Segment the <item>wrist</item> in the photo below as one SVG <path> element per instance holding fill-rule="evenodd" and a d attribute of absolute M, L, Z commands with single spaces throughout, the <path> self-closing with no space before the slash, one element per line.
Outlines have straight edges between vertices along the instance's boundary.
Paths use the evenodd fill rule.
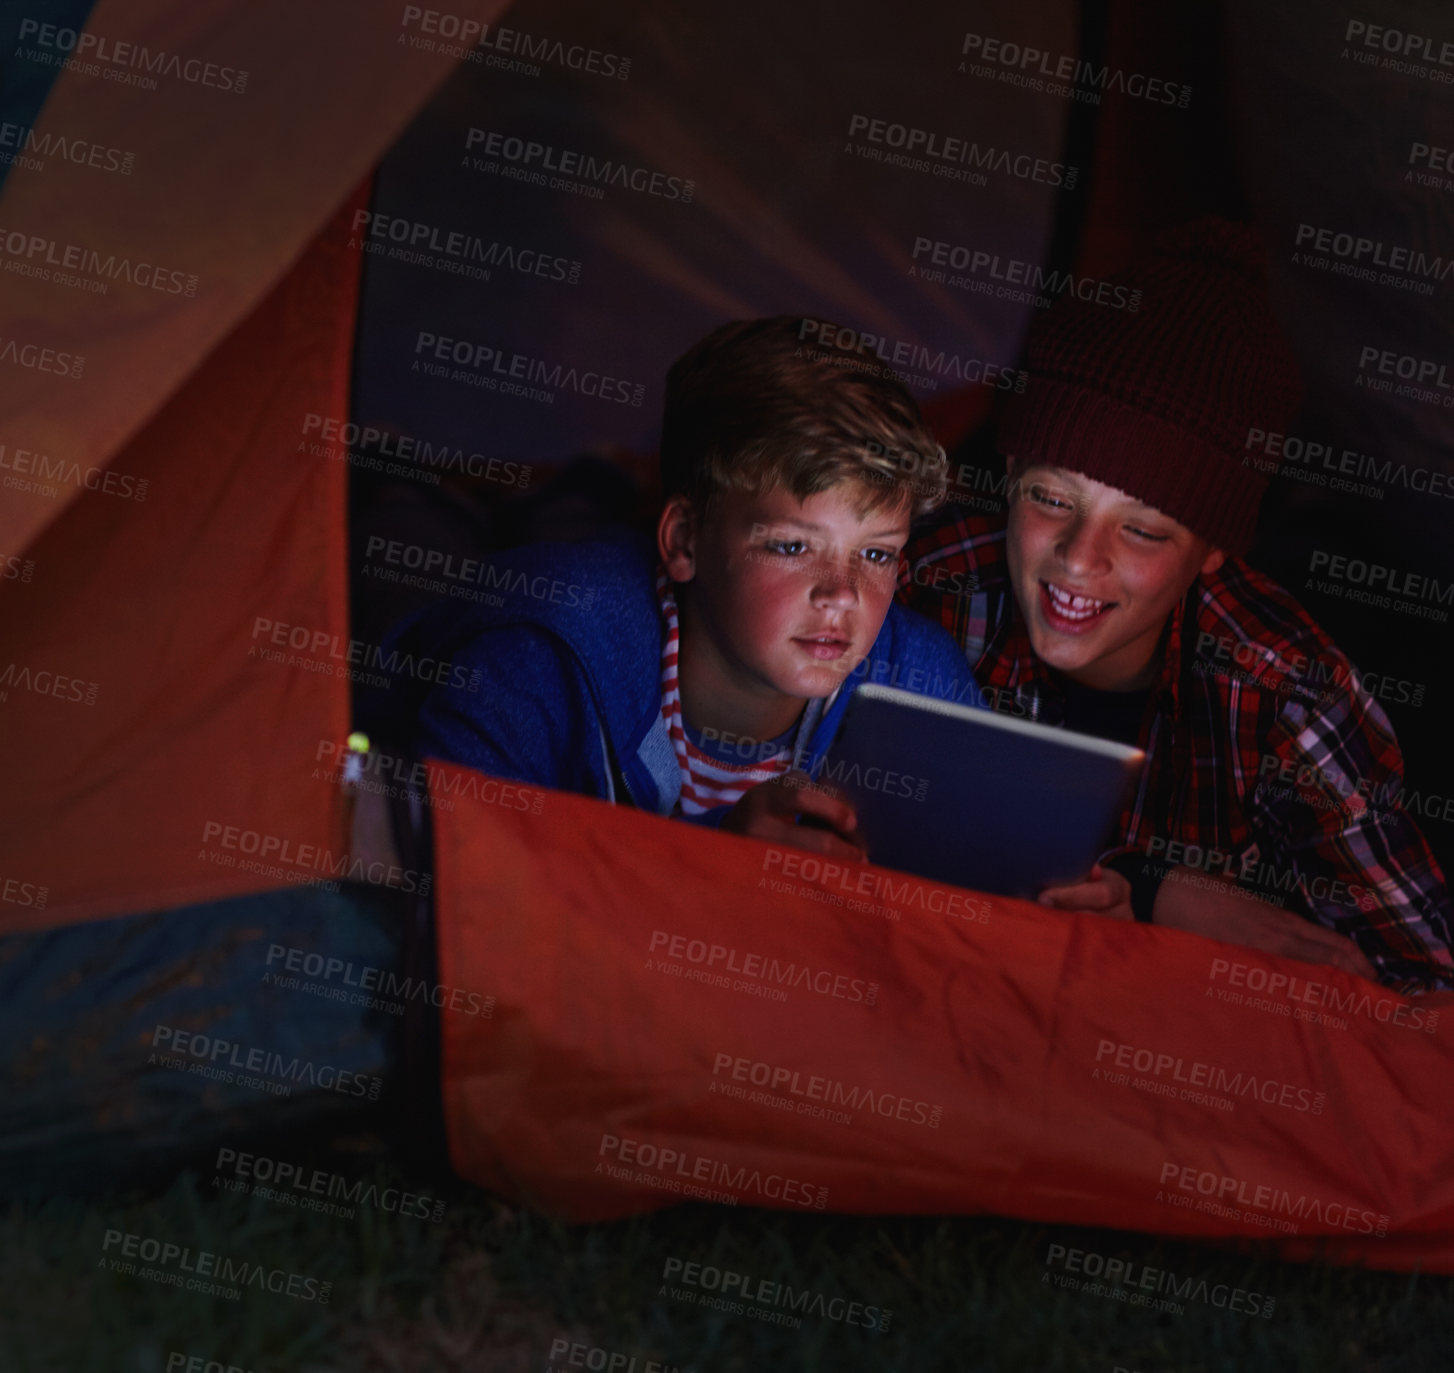
<path fill-rule="evenodd" d="M 1166 873 L 1162 865 L 1140 852 L 1127 852 L 1102 861 L 1102 867 L 1115 871 L 1130 884 L 1129 902 L 1135 921 L 1139 923 L 1155 923 L 1156 907 Z"/>

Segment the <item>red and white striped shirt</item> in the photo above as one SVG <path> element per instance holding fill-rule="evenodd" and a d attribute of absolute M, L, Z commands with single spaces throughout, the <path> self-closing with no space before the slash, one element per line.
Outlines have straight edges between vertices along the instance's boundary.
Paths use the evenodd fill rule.
<path fill-rule="evenodd" d="M 682 718 L 678 677 L 679 635 L 678 611 L 670 581 L 664 569 L 658 571 L 657 590 L 665 626 L 661 662 L 661 708 L 682 775 L 682 788 L 674 814 L 697 815 L 716 807 L 735 804 L 751 787 L 787 773 L 792 765 L 793 748 L 791 742 L 765 741 L 740 741 L 753 761 L 742 763 L 723 760 L 703 750 L 688 736 Z"/>

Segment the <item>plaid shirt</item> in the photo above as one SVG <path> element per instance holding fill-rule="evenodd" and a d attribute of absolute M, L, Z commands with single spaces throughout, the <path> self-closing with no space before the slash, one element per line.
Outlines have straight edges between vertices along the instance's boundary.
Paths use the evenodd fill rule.
<path fill-rule="evenodd" d="M 1411 815 L 1426 798 L 1404 787 L 1402 757 L 1388 719 L 1362 686 L 1352 665 L 1291 595 L 1239 559 L 1229 557 L 1217 573 L 1197 579 L 1168 621 L 1162 670 L 1150 694 L 1138 741 L 1148 757 L 1136 794 L 1118 821 L 1118 844 L 1105 857 L 1128 853 L 1235 877 L 1263 896 L 1354 940 L 1386 984 L 1406 992 L 1454 986 L 1453 911 L 1444 876 Z M 1063 724 L 1064 703 L 1051 672 L 1035 658 L 1008 579 L 1004 517 L 959 517 L 916 538 L 902 567 L 900 598 L 948 629 L 961 644 L 994 710 L 1051 724 Z"/>

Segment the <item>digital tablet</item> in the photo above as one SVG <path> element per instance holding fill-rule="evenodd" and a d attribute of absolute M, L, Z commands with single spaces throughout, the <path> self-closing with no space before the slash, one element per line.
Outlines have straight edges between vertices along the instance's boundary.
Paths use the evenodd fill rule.
<path fill-rule="evenodd" d="M 1113 840 L 1111 832 L 1145 761 L 1142 749 L 883 686 L 858 686 L 816 779 L 838 786 L 856 805 L 870 861 L 937 881 L 1003 895 L 1032 898 L 1046 887 L 1080 881 Z"/>

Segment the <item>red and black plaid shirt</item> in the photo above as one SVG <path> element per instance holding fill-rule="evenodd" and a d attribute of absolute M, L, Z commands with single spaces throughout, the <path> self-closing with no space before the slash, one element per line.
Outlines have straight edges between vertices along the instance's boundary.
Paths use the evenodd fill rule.
<path fill-rule="evenodd" d="M 1197 579 L 1168 621 L 1162 671 L 1151 692 L 1138 741 L 1148 757 L 1138 790 L 1118 823 L 1123 842 L 1105 856 L 1129 852 L 1238 878 L 1264 896 L 1355 940 L 1386 983 L 1405 991 L 1454 986 L 1453 912 L 1446 880 L 1412 816 L 1426 798 L 1404 786 L 1402 757 L 1387 717 L 1360 684 L 1355 669 L 1289 593 L 1239 559 L 1229 557 L 1217 573 Z M 1004 516 L 959 518 L 919 536 L 907 551 L 899 596 L 955 635 L 996 711 L 1062 724 L 1065 704 L 1051 672 L 1035 658 L 1007 575 Z"/>

